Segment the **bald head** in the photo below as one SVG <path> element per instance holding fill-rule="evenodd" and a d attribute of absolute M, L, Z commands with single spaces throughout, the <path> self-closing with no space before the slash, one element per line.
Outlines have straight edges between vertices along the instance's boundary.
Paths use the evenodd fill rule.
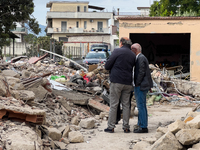
<path fill-rule="evenodd" d="M 140 53 L 141 53 L 142 49 L 140 44 L 136 43 L 134 43 L 131 47 L 131 49 L 136 55 Z"/>

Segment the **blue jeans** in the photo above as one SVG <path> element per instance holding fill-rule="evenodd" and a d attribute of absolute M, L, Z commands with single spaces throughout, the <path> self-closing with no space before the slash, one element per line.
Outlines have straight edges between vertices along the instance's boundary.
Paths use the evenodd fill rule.
<path fill-rule="evenodd" d="M 141 91 L 139 86 L 137 87 L 135 87 L 134 90 L 136 100 L 138 111 L 138 122 L 137 124 L 142 128 L 147 128 L 148 124 L 148 117 L 146 103 L 146 95 L 148 91 L 149 90 Z"/>

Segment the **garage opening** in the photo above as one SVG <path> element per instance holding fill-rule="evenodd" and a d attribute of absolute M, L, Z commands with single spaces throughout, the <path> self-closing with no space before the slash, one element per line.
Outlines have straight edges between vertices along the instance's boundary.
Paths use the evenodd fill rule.
<path fill-rule="evenodd" d="M 130 33 L 130 38 L 133 44 L 134 43 L 139 43 L 142 47 L 142 53 L 146 56 L 149 61 L 150 64 L 157 64 L 160 68 L 164 67 L 168 68 L 169 67 L 173 67 L 181 65 L 183 66 L 182 73 L 186 73 L 190 72 L 190 38 L 191 34 L 189 33 L 154 33 L 150 34 L 136 33 Z"/>

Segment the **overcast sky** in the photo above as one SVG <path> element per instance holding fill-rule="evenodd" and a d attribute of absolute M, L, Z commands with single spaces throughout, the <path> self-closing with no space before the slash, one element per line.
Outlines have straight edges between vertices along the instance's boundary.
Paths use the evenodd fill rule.
<path fill-rule="evenodd" d="M 112 12 L 112 11 L 114 7 L 116 11 L 118 7 L 119 9 L 120 7 L 120 12 L 139 12 L 137 9 L 137 7 L 150 7 L 150 3 L 151 5 L 153 2 L 153 0 L 89 0 L 89 1 L 89 5 L 99 6 L 100 7 L 104 7 L 105 9 L 105 11 Z M 47 26 L 46 25 L 46 14 L 48 10 L 49 12 L 49 8 L 46 8 L 46 4 L 51 1 L 66 1 L 64 0 L 33 0 L 35 6 L 33 15 L 37 20 L 39 24 Z M 71 1 L 77 1 L 75 0 L 68 0 Z M 84 1 L 88 1 L 88 0 L 83 0 Z M 79 1 L 83 1 L 82 0 L 79 0 Z"/>

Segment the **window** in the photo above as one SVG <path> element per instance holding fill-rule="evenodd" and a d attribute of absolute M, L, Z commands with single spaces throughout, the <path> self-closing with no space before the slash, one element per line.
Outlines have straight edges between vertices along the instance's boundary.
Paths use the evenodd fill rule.
<path fill-rule="evenodd" d="M 87 7 L 85 5 L 84 7 L 84 12 L 88 11 L 87 10 Z"/>
<path fill-rule="evenodd" d="M 103 32 L 103 22 L 98 22 L 98 24 L 97 28 L 99 32 Z"/>
<path fill-rule="evenodd" d="M 66 37 L 59 37 L 59 43 L 60 41 L 67 42 L 68 42 L 68 38 Z"/>
<path fill-rule="evenodd" d="M 76 24 L 76 27 L 79 28 L 79 22 L 77 20 Z"/>
<path fill-rule="evenodd" d="M 80 6 L 77 6 L 77 12 L 80 12 Z"/>
<path fill-rule="evenodd" d="M 67 22 L 66 21 L 62 21 L 61 24 L 61 32 L 66 32 L 67 30 Z"/>
<path fill-rule="evenodd" d="M 84 29 L 88 28 L 87 27 L 87 21 L 84 21 Z"/>

